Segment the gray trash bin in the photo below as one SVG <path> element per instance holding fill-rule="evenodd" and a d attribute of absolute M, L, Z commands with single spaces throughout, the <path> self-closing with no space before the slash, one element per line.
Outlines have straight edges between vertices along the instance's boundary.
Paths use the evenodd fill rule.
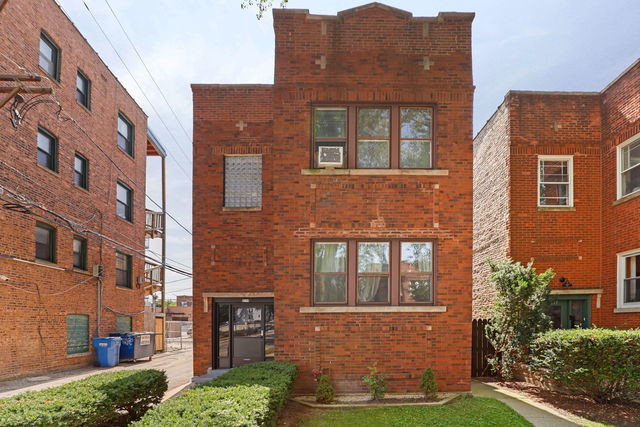
<path fill-rule="evenodd" d="M 128 333 L 113 333 L 109 336 L 117 336 L 122 338 L 120 349 L 120 361 L 127 360 L 135 361 L 142 358 L 149 358 L 150 361 L 155 352 L 155 332 L 132 332 Z"/>

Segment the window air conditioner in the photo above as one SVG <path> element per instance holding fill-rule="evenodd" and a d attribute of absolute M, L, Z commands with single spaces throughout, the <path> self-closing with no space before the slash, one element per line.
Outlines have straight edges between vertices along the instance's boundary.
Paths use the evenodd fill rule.
<path fill-rule="evenodd" d="M 343 166 L 343 147 L 339 146 L 318 146 L 318 167 L 328 167 Z"/>

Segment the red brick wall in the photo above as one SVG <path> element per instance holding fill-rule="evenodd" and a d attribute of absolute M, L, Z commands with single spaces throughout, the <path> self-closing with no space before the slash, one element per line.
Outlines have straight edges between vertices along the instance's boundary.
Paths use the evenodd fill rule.
<path fill-rule="evenodd" d="M 38 74 L 45 74 L 38 66 L 40 30 L 45 30 L 61 49 L 61 77 L 59 83 L 46 80 L 32 84 L 52 87 L 66 114 L 73 117 L 125 173 L 119 171 L 73 123 L 56 120 L 54 104 L 44 104 L 32 109 L 17 130 L 10 123 L 8 105 L 0 111 L 0 186 L 22 194 L 34 202 L 79 223 L 77 228 L 94 230 L 140 251 L 144 251 L 144 228 L 146 116 L 115 78 L 54 1 L 23 0 L 9 2 L 0 14 L 0 51 L 12 60 L 0 56 L 0 74 L 16 74 L 21 72 L 18 65 Z M 0 273 L 11 280 L 0 282 L 0 374 L 2 379 L 85 365 L 95 359 L 92 354 L 66 356 L 66 314 L 89 314 L 91 336 L 96 336 L 97 281 L 87 273 L 74 271 L 72 267 L 72 244 L 73 232 L 61 226 L 57 227 L 57 262 L 54 266 L 35 262 L 35 228 L 36 216 L 0 209 Z M 115 310 L 128 313 L 141 311 L 143 307 L 143 290 L 136 287 L 135 278 L 143 274 L 143 262 L 134 256 L 134 290 L 115 289 L 115 252 L 111 244 L 90 238 L 88 242 L 88 265 L 104 264 L 103 303 Z M 43 126 L 55 135 L 59 140 L 58 173 L 53 173 L 36 164 L 36 134 L 38 126 Z M 134 224 L 115 218 L 115 187 L 118 178 L 134 189 Z M 118 111 L 125 113 L 135 125 L 135 159 L 130 158 L 116 146 L 116 123 Z M 89 160 L 89 192 L 73 186 L 73 161 L 76 150 Z M 91 112 L 75 101 L 76 71 L 78 67 L 92 82 Z M 114 331 L 116 314 L 104 308 L 101 335 Z M 143 316 L 134 317 L 134 329 L 142 330 Z"/>
<path fill-rule="evenodd" d="M 613 204 L 617 197 L 616 189 L 617 173 L 616 146 L 634 136 L 640 134 L 640 62 L 636 62 L 632 67 L 602 93 L 602 125 L 603 129 L 602 162 L 603 185 L 602 190 L 603 212 L 602 285 L 605 290 L 602 299 L 602 317 L 601 322 L 602 326 L 640 327 L 640 312 L 630 313 L 613 313 L 616 306 L 617 272 L 617 253 L 623 252 L 640 248 L 640 196 L 615 205 Z"/>
<path fill-rule="evenodd" d="M 197 376 L 211 366 L 211 313 L 203 313 L 202 291 L 275 291 L 276 359 L 296 362 L 300 369 L 298 388 L 306 391 L 313 387 L 311 370 L 325 367 L 340 390 L 364 390 L 360 378 L 376 360 L 381 371 L 388 374 L 391 391 L 414 390 L 423 368 L 433 367 L 442 390 L 468 390 L 470 369 L 472 196 L 472 123 L 471 26 L 472 15 L 442 14 L 437 18 L 413 18 L 408 14 L 375 6 L 341 13 L 336 17 L 317 17 L 298 10 L 275 11 L 276 71 L 274 88 L 246 87 L 194 86 L 195 154 L 194 198 L 195 339 L 194 371 Z M 437 289 L 434 304 L 447 307 L 447 313 L 300 313 L 300 308 L 311 305 L 311 239 L 332 237 L 371 238 L 437 238 Z M 310 167 L 310 138 L 312 103 L 322 102 L 417 103 L 435 106 L 435 168 L 448 170 L 448 176 L 302 176 L 301 169 Z M 264 153 L 264 174 L 263 212 L 222 212 L 222 149 Z M 267 265 L 253 265 L 235 260 L 225 264 L 216 261 L 215 254 L 225 242 L 251 242 L 255 249 L 265 246 Z M 244 133 L 238 133 L 234 123 L 241 119 L 250 124 Z M 426 71 L 419 61 L 429 55 L 434 64 Z M 324 70 L 314 63 L 322 54 L 329 60 Z M 271 101 L 273 106 L 271 119 L 267 109 Z"/>

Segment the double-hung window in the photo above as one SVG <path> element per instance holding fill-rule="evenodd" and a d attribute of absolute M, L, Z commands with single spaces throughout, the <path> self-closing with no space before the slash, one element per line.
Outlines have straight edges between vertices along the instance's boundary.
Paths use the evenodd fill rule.
<path fill-rule="evenodd" d="M 349 240 L 318 240 L 313 242 L 313 300 L 316 305 L 371 305 L 432 304 L 434 300 L 433 262 L 434 250 L 434 242 L 429 240 L 394 239 L 390 240 Z"/>
<path fill-rule="evenodd" d="M 87 241 L 84 237 L 76 236 L 73 239 L 72 247 L 73 261 L 73 267 L 82 270 L 87 270 Z"/>
<path fill-rule="evenodd" d="M 59 80 L 60 64 L 60 50 L 59 48 L 48 35 L 42 32 L 40 37 L 39 48 L 39 66 L 43 69 L 52 77 L 56 80 Z"/>
<path fill-rule="evenodd" d="M 84 189 L 88 189 L 88 161 L 85 157 L 81 155 L 76 153 L 74 160 L 74 183 L 75 185 Z"/>
<path fill-rule="evenodd" d="M 35 234 L 36 252 L 35 250 L 36 259 L 42 260 L 54 263 L 56 262 L 56 229 L 48 224 L 37 222 L 36 225 Z"/>
<path fill-rule="evenodd" d="M 116 250 L 116 261 L 115 265 L 116 277 L 116 286 L 121 287 L 128 288 L 132 288 L 132 256 Z"/>
<path fill-rule="evenodd" d="M 128 221 L 132 221 L 132 189 L 122 182 L 118 181 L 117 183 L 116 200 L 116 210 L 117 216 L 124 219 Z"/>
<path fill-rule="evenodd" d="M 428 169 L 433 167 L 433 108 L 418 106 L 407 107 L 396 105 L 348 105 L 344 106 L 325 106 L 313 108 L 313 167 L 320 168 L 328 167 L 336 168 L 389 169 Z"/>
<path fill-rule="evenodd" d="M 618 307 L 640 307 L 640 248 L 629 252 L 622 253 L 618 255 Z"/>
<path fill-rule="evenodd" d="M 637 135 L 630 140 L 619 145 L 617 149 L 618 159 L 618 198 L 640 191 L 640 135 Z"/>
<path fill-rule="evenodd" d="M 125 152 L 129 155 L 133 157 L 134 155 L 134 127 L 130 120 L 123 114 L 119 112 L 118 116 L 117 133 L 117 138 L 118 146 Z"/>
<path fill-rule="evenodd" d="M 82 105 L 88 109 L 90 109 L 90 101 L 91 83 L 89 79 L 79 70 L 77 71 L 76 88 L 76 100 Z"/>
<path fill-rule="evenodd" d="M 543 207 L 573 207 L 573 160 L 571 156 L 538 156 L 538 206 Z"/>
<path fill-rule="evenodd" d="M 37 160 L 38 164 L 55 172 L 57 171 L 57 161 L 58 143 L 56 138 L 49 132 L 42 128 L 38 128 L 37 139 Z"/>

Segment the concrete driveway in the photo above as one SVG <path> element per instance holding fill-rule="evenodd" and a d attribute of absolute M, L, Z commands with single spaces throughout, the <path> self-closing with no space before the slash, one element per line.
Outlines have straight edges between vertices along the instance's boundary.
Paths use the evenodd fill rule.
<path fill-rule="evenodd" d="M 89 367 L 73 370 L 53 372 L 34 377 L 28 377 L 10 381 L 0 382 L 0 398 L 9 397 L 30 390 L 38 390 L 61 385 L 99 373 L 116 370 L 139 369 L 157 369 L 166 371 L 168 379 L 168 390 L 165 394 L 165 399 L 169 398 L 190 383 L 192 379 L 192 349 L 187 349 L 155 354 L 152 361 L 142 360 L 135 362 L 123 362 L 119 366 L 111 368 Z"/>

